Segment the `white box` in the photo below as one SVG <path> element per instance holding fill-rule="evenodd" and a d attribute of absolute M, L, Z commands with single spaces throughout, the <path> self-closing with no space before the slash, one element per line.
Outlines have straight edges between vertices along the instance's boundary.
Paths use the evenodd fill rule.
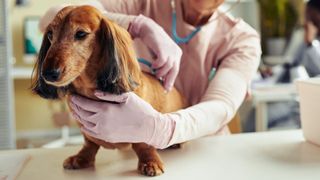
<path fill-rule="evenodd" d="M 320 145 L 320 78 L 309 78 L 311 79 L 303 80 L 299 80 L 295 82 L 297 86 L 299 96 L 300 106 L 300 114 L 303 133 L 306 140 L 314 144 Z"/>

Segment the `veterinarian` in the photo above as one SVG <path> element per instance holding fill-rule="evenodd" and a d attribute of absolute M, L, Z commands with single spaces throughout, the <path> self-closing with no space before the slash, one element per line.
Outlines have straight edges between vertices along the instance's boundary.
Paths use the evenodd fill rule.
<path fill-rule="evenodd" d="M 81 130 L 92 136 L 108 142 L 143 142 L 161 149 L 176 144 L 208 135 L 217 135 L 230 134 L 227 125 L 234 116 L 249 91 L 250 83 L 258 67 L 261 53 L 259 36 L 256 31 L 242 20 L 227 16 L 225 12 L 218 10 L 225 0 L 103 0 L 89 3 L 103 11 L 105 15 L 127 29 L 133 38 L 141 40 L 152 51 L 156 58 L 152 63 L 152 68 L 156 69 L 156 76 L 163 79 L 165 90 L 170 91 L 173 85 L 182 93 L 189 103 L 190 107 L 179 111 L 165 114 L 158 112 L 147 103 L 132 92 L 123 94 L 118 96 L 100 92 L 96 92 L 96 96 L 103 101 L 94 101 L 76 96 L 71 99 L 74 106 L 74 116 L 82 122 L 86 122 Z M 43 30 L 64 5 L 51 8 L 42 19 L 40 26 Z M 118 102 L 118 104 L 105 102 L 106 101 Z"/>

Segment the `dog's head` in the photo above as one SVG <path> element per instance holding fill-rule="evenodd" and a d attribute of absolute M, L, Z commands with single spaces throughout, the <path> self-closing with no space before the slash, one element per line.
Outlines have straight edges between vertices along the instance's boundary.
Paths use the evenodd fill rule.
<path fill-rule="evenodd" d="M 60 11 L 46 29 L 41 47 L 34 71 L 32 88 L 34 92 L 45 98 L 54 99 L 63 96 L 69 85 L 79 78 L 85 78 L 94 83 L 97 89 L 106 92 L 117 94 L 134 90 L 136 83 L 138 83 L 138 75 L 140 71 L 138 63 L 135 59 L 135 55 L 132 46 L 131 38 L 128 32 L 104 17 L 98 10 L 90 6 L 81 6 L 79 7 L 66 7 Z"/>

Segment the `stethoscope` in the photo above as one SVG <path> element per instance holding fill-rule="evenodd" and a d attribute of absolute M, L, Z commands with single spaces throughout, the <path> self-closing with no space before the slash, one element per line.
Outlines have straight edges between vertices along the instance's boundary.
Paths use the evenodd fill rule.
<path fill-rule="evenodd" d="M 171 3 L 172 15 L 172 37 L 174 41 L 178 44 L 183 44 L 187 43 L 201 30 L 201 26 L 197 26 L 195 30 L 190 33 L 190 34 L 183 38 L 178 35 L 177 30 L 177 22 L 176 7 L 175 0 L 171 0 L 170 5 Z M 240 1 L 241 0 L 237 0 L 237 2 L 235 3 L 224 13 L 219 14 L 215 19 L 211 20 L 212 21 L 216 20 L 217 19 L 222 15 L 227 13 L 233 9 Z"/>
<path fill-rule="evenodd" d="M 175 0 L 171 0 L 172 16 L 172 37 L 174 41 L 178 44 L 183 44 L 187 43 L 201 30 L 201 26 L 196 27 L 196 29 L 190 33 L 190 34 L 183 38 L 178 35 L 177 30 L 177 18 L 176 11 Z"/>
<path fill-rule="evenodd" d="M 174 41 L 178 44 L 183 44 L 187 43 L 201 30 L 201 26 L 197 26 L 195 30 L 185 37 L 180 37 L 177 33 L 177 22 L 176 7 L 175 0 L 171 0 L 172 16 L 172 37 Z M 237 2 L 230 7 L 225 13 L 222 13 L 217 16 L 213 19 L 210 21 L 213 21 L 217 19 L 222 15 L 227 13 L 233 9 L 240 1 L 241 0 L 237 0 Z M 216 68 L 214 66 L 209 73 L 208 81 L 210 82 L 215 76 L 216 72 Z"/>
<path fill-rule="evenodd" d="M 195 30 L 185 37 L 180 37 L 177 32 L 177 20 L 176 7 L 175 0 L 171 0 L 170 5 L 171 3 L 172 15 L 172 37 L 174 41 L 178 44 L 185 44 L 189 42 L 201 29 L 201 26 L 197 26 Z M 150 68 L 152 74 L 155 74 L 155 70 L 152 68 L 152 64 L 148 61 L 142 58 L 138 58 L 138 61 L 143 64 L 144 64 Z M 237 0 L 237 2 L 230 7 L 225 13 L 222 13 L 212 20 L 210 21 L 213 21 L 217 19 L 222 15 L 227 13 L 235 7 L 240 1 L 241 0 Z M 212 68 L 212 69 L 210 72 L 208 79 L 210 81 L 212 80 L 216 73 L 216 68 Z"/>

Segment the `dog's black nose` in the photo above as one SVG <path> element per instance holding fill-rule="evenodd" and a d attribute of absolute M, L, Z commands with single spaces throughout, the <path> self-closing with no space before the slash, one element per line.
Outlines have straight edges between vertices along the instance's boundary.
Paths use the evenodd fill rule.
<path fill-rule="evenodd" d="M 47 70 L 43 72 L 43 76 L 45 79 L 46 80 L 52 82 L 54 82 L 58 80 L 60 76 L 60 69 L 53 69 L 51 70 Z"/>

